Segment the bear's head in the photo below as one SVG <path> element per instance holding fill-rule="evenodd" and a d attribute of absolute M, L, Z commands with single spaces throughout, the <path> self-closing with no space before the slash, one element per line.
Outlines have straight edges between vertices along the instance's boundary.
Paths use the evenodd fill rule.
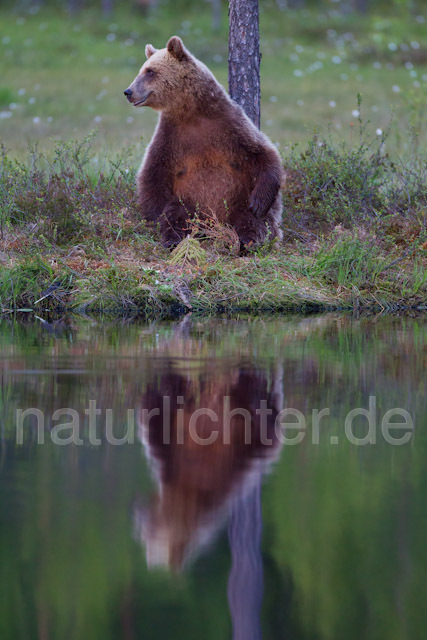
<path fill-rule="evenodd" d="M 214 80 L 212 75 L 207 68 L 190 54 L 178 36 L 173 36 L 169 40 L 165 48 L 157 50 L 150 43 L 146 46 L 145 51 L 147 59 L 134 80 L 124 93 L 129 102 L 136 106 L 148 106 L 159 111 L 176 111 L 187 110 L 191 108 L 191 104 L 200 92 L 203 86 L 207 86 Z"/>

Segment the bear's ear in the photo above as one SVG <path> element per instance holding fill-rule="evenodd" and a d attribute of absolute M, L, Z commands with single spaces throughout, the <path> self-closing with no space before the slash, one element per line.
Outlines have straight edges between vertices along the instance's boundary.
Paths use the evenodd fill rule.
<path fill-rule="evenodd" d="M 157 50 L 153 45 L 149 44 L 147 44 L 145 48 L 145 54 L 147 59 L 151 57 Z"/>
<path fill-rule="evenodd" d="M 173 55 L 177 60 L 181 60 L 185 59 L 187 55 L 185 47 L 182 40 L 177 36 L 172 36 L 169 40 L 167 44 L 167 51 Z"/>

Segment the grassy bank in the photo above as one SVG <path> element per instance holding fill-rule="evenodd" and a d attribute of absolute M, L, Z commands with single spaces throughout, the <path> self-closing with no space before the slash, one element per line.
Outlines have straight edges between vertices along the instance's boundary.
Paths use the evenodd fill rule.
<path fill-rule="evenodd" d="M 58 144 L 53 154 L 45 156 L 34 149 L 23 162 L 10 158 L 4 149 L 1 156 L 0 191 L 1 204 L 0 235 L 0 308 L 2 315 L 22 311 L 40 316 L 51 310 L 106 311 L 150 316 L 191 310 L 205 312 L 222 310 L 277 311 L 291 309 L 374 307 L 378 308 L 425 307 L 427 301 L 426 166 L 415 154 L 410 163 L 402 163 L 384 153 L 384 140 L 370 139 L 361 121 L 358 145 L 335 147 L 330 141 L 315 137 L 302 153 L 294 153 L 285 160 L 288 179 L 284 195 L 283 242 L 271 243 L 240 257 L 235 232 L 215 221 L 194 221 L 189 236 L 172 254 L 161 247 L 158 231 L 142 222 L 135 203 L 135 173 L 129 151 L 105 161 L 102 167 L 93 162 L 92 139 Z"/>

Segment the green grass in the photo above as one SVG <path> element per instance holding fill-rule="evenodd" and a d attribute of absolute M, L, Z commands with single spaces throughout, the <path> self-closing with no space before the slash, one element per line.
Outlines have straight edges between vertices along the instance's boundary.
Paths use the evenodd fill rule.
<path fill-rule="evenodd" d="M 191 51 L 207 64 L 223 84 L 227 84 L 227 18 L 225 10 L 220 32 L 212 33 L 210 11 L 207 2 L 192 8 L 164 6 L 153 17 L 122 10 L 108 20 L 89 10 L 72 17 L 51 9 L 42 9 L 35 15 L 17 11 L 0 11 L 0 46 L 3 52 L 0 86 L 1 136 L 6 145 L 22 157 L 29 141 L 37 140 L 41 149 L 52 148 L 52 137 L 68 138 L 85 135 L 95 126 L 100 129 L 99 148 L 110 154 L 118 149 L 149 142 L 157 115 L 148 109 L 136 110 L 126 103 L 122 93 L 137 72 L 144 58 L 144 45 L 149 42 L 161 47 L 173 33 L 180 34 Z M 388 141 L 389 146 L 403 153 L 411 150 L 410 129 L 423 140 L 422 116 L 427 84 L 427 50 L 423 36 L 425 25 L 417 21 L 416 14 L 407 12 L 363 17 L 356 14 L 345 15 L 324 6 L 318 10 L 283 11 L 272 1 L 262 3 L 261 23 L 262 75 L 262 129 L 281 145 L 286 155 L 295 143 L 306 144 L 314 129 L 325 132 L 330 124 L 335 139 L 356 142 L 356 95 L 363 93 L 363 118 L 371 121 L 370 130 L 386 129 L 394 111 L 394 126 Z"/>
<path fill-rule="evenodd" d="M 4 149 L 0 157 L 0 313 L 8 314 L 23 310 L 40 316 L 52 310 L 104 311 L 149 316 L 185 311 L 214 312 L 220 310 L 276 311 L 294 309 L 369 307 L 388 308 L 425 306 L 427 295 L 426 169 L 419 156 L 399 166 L 381 151 L 385 140 L 370 140 L 361 121 L 359 145 L 334 147 L 330 140 L 315 137 L 300 155 L 294 151 L 287 161 L 288 185 L 284 191 L 284 242 L 272 241 L 239 257 L 234 231 L 214 221 L 195 220 L 191 235 L 172 254 L 162 248 L 158 230 L 142 221 L 136 205 L 132 159 L 119 154 L 106 161 L 102 172 L 96 170 L 93 162 L 96 152 L 93 135 L 79 141 L 60 142 L 48 156 L 34 149 L 24 162 L 11 158 Z"/>

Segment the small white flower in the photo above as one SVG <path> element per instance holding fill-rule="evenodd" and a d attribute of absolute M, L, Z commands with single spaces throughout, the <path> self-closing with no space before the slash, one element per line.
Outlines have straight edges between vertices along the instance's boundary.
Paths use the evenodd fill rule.
<path fill-rule="evenodd" d="M 304 47 L 300 45 L 296 45 L 295 47 L 295 51 L 299 53 L 302 53 L 304 51 Z"/>
<path fill-rule="evenodd" d="M 423 82 L 427 82 L 427 74 L 423 74 L 422 78 Z"/>
<path fill-rule="evenodd" d="M 356 118 L 360 116 L 360 111 L 358 109 L 354 109 L 352 112 L 352 116 Z"/>
<path fill-rule="evenodd" d="M 12 117 L 12 111 L 8 111 L 4 110 L 5 111 L 0 111 L 0 119 L 7 119 Z"/>
<path fill-rule="evenodd" d="M 37 100 L 33 97 L 31 97 L 28 99 L 28 103 L 30 104 L 34 104 L 36 101 Z"/>
<path fill-rule="evenodd" d="M 7 36 L 6 36 L 2 38 L 2 43 L 6 45 L 7 44 L 9 44 L 11 40 L 11 38 Z"/>
<path fill-rule="evenodd" d="M 9 104 L 9 109 L 12 110 L 16 109 L 18 105 L 15 103 L 13 102 Z"/>
<path fill-rule="evenodd" d="M 33 119 L 33 123 L 35 124 L 39 124 L 40 122 L 40 117 L 34 117 Z"/>
<path fill-rule="evenodd" d="M 372 66 L 374 66 L 372 67 L 376 69 L 380 69 L 382 68 L 382 64 L 378 61 L 374 62 Z"/>
<path fill-rule="evenodd" d="M 213 61 L 218 64 L 222 63 L 223 59 L 223 56 L 220 54 L 215 54 L 213 57 Z"/>
<path fill-rule="evenodd" d="M 130 117 L 127 117 L 126 121 L 129 125 L 130 124 L 134 122 L 134 118 L 132 116 L 128 116 Z"/>
<path fill-rule="evenodd" d="M 391 51 L 395 51 L 399 48 L 398 47 L 394 42 L 392 42 L 388 44 L 388 49 Z"/>
<path fill-rule="evenodd" d="M 341 80 L 345 81 L 348 80 L 348 75 L 345 73 L 344 73 L 340 74 L 340 76 Z"/>
<path fill-rule="evenodd" d="M 106 40 L 109 42 L 113 42 L 116 38 L 117 37 L 116 34 L 112 33 L 110 33 L 106 36 Z"/>
<path fill-rule="evenodd" d="M 302 77 L 304 75 L 302 70 L 297 69 L 293 71 L 294 76 L 298 77 Z"/>
<path fill-rule="evenodd" d="M 270 102 L 274 103 L 278 102 L 278 100 L 277 96 L 273 96 L 275 95 L 271 96 L 270 97 Z"/>
<path fill-rule="evenodd" d="M 94 122 L 96 123 L 100 123 L 102 121 L 102 117 L 98 115 L 99 116 L 95 116 L 94 118 Z"/>
<path fill-rule="evenodd" d="M 24 88 L 22 88 L 18 90 L 18 95 L 21 96 L 25 95 L 26 91 L 26 89 Z"/>
<path fill-rule="evenodd" d="M 336 102 L 334 100 L 330 100 L 332 101 L 329 101 L 329 105 L 331 108 L 335 108 L 336 106 Z"/>
<path fill-rule="evenodd" d="M 410 71 L 410 76 L 414 78 L 416 78 L 418 74 L 417 75 L 417 71 L 413 70 Z"/>
<path fill-rule="evenodd" d="M 416 50 L 420 48 L 420 46 L 418 42 L 416 41 L 411 41 L 411 43 L 410 44 L 412 48 Z"/>
<path fill-rule="evenodd" d="M 413 64 L 409 61 L 405 63 L 405 68 L 409 70 L 413 69 Z"/>
<path fill-rule="evenodd" d="M 392 90 L 393 92 L 398 93 L 401 91 L 400 87 L 397 85 L 393 85 Z"/>
<path fill-rule="evenodd" d="M 376 135 L 381 136 L 383 134 L 383 130 L 381 128 L 377 128 L 376 131 Z"/>
<path fill-rule="evenodd" d="M 416 21 L 420 24 L 424 23 L 425 21 L 425 19 L 423 15 L 419 15 L 416 17 Z"/>
<path fill-rule="evenodd" d="M 52 116 L 48 116 L 50 117 L 47 117 L 47 122 L 50 123 L 53 121 L 53 117 Z"/>
<path fill-rule="evenodd" d="M 134 40 L 131 38 L 129 38 L 125 40 L 124 45 L 127 46 L 132 46 L 134 44 Z"/>
<path fill-rule="evenodd" d="M 342 60 L 340 56 L 333 56 L 332 58 L 332 62 L 335 64 L 339 64 L 343 61 Z"/>

